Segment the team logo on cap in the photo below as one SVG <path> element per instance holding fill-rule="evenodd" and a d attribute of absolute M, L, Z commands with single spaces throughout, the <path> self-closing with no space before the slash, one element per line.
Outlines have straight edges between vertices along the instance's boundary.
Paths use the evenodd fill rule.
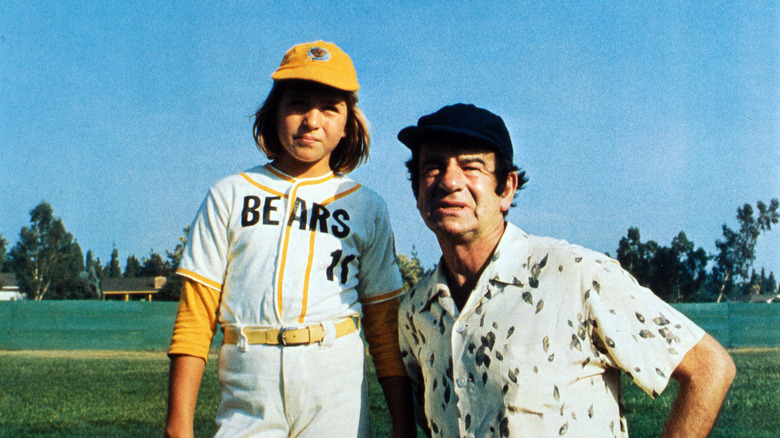
<path fill-rule="evenodd" d="M 307 55 L 307 59 L 315 61 L 328 61 L 330 58 L 330 53 L 325 48 L 317 47 L 312 47 L 309 51 Z"/>

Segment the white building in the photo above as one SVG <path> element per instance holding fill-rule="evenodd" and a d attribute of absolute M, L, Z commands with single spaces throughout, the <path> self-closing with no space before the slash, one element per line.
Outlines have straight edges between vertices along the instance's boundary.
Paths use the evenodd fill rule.
<path fill-rule="evenodd" d="M 1 291 L 0 292 L 0 301 L 9 301 L 24 300 L 25 298 L 18 290 L 16 291 L 11 291 L 3 290 Z"/>
<path fill-rule="evenodd" d="M 0 301 L 9 301 L 24 300 L 25 296 L 19 292 L 19 289 L 17 284 L 15 275 L 12 273 L 0 273 Z"/>

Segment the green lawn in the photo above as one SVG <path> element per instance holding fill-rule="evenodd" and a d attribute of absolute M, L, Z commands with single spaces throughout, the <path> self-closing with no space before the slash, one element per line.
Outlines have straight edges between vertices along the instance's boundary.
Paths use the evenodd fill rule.
<path fill-rule="evenodd" d="M 0 351 L 0 437 L 131 437 L 162 436 L 166 408 L 168 361 L 163 352 L 106 352 L 102 351 L 26 352 Z M 712 437 L 776 437 L 780 428 L 780 349 L 766 350 L 736 350 L 731 352 L 738 367 L 737 377 L 724 406 Z M 676 389 L 674 384 L 654 402 L 632 384 L 626 382 L 626 408 L 632 437 L 658 437 Z M 213 420 L 219 395 L 216 373 L 216 360 L 210 360 L 200 394 L 196 420 L 196 436 L 212 436 L 214 431 Z M 383 406 L 381 392 L 372 375 L 370 382 L 373 430 L 378 437 L 388 436 L 388 418 Z"/>

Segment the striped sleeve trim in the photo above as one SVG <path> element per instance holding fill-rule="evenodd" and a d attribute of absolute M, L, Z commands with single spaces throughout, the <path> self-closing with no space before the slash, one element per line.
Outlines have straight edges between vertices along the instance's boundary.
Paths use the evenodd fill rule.
<path fill-rule="evenodd" d="M 378 303 L 389 300 L 400 296 L 404 294 L 405 292 L 403 288 L 396 289 L 398 290 L 365 299 L 360 300 L 361 304 L 365 305 Z"/>
<path fill-rule="evenodd" d="M 333 197 L 329 198 L 322 202 L 322 205 L 327 205 L 337 200 L 347 196 L 355 192 L 361 188 L 363 186 L 360 184 L 356 184 L 356 185 L 349 189 L 337 194 Z"/>
<path fill-rule="evenodd" d="M 212 281 L 191 271 L 185 269 L 179 268 L 176 272 L 176 274 L 186 278 L 188 278 L 218 291 L 222 291 L 222 284 Z"/>

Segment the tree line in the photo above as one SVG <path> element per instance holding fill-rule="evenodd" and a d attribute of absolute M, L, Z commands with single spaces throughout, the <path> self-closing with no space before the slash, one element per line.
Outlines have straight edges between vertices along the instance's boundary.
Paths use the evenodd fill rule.
<path fill-rule="evenodd" d="M 151 249 L 149 255 L 140 259 L 134 255 L 127 256 L 123 269 L 119 257 L 119 252 L 115 244 L 109 260 L 105 264 L 88 249 L 85 257 L 80 245 L 71 233 L 67 231 L 61 218 L 55 216 L 51 205 L 44 201 L 30 211 L 30 225 L 22 227 L 17 243 L 8 250 L 6 239 L 0 234 L 0 271 L 14 273 L 20 290 L 30 300 L 55 299 L 101 299 L 101 285 L 104 279 L 111 278 L 155 277 L 162 276 L 170 279 L 157 295 L 160 300 L 178 300 L 177 281 L 174 274 L 180 261 L 189 227 L 184 229 L 184 236 L 172 252 L 166 250 L 166 258 Z"/>
<path fill-rule="evenodd" d="M 738 229 L 734 230 L 725 224 L 722 227 L 722 236 L 715 241 L 716 253 L 710 254 L 689 240 L 684 232 L 680 232 L 667 247 L 652 241 L 642 242 L 638 228 L 630 228 L 626 236 L 619 241 L 616 259 L 644 286 L 648 287 L 667 302 L 718 302 L 741 295 L 768 294 L 778 294 L 778 286 L 773 272 L 768 273 L 761 267 L 760 274 L 752 267 L 756 257 L 755 249 L 759 235 L 770 230 L 773 225 L 778 223 L 778 199 L 772 199 L 768 205 L 758 200 L 755 211 L 750 204 L 745 204 L 737 210 Z"/>
<path fill-rule="evenodd" d="M 710 254 L 690 241 L 682 230 L 667 247 L 651 240 L 642 243 L 639 229 L 634 227 L 628 229 L 627 235 L 620 240 L 615 258 L 644 286 L 648 287 L 667 302 L 719 302 L 741 295 L 778 293 L 778 285 L 773 272 L 754 269 L 755 249 L 759 235 L 771 230 L 780 218 L 778 199 L 772 199 L 768 205 L 758 200 L 755 210 L 749 203 L 737 209 L 738 229 L 734 230 L 724 223 L 721 237 L 715 241 L 716 253 Z M 183 228 L 183 233 L 173 251 L 165 251 L 165 257 L 153 250 L 140 260 L 134 255 L 128 256 L 122 269 L 118 250 L 115 245 L 108 262 L 104 263 L 89 250 L 85 257 L 81 248 L 71 233 L 67 232 L 62 220 L 54 215 L 52 206 L 44 201 L 30 211 L 30 224 L 21 228 L 18 242 L 7 252 L 7 242 L 0 234 L 0 266 L 3 272 L 14 272 L 20 289 L 30 299 L 100 299 L 102 281 L 107 278 L 151 277 L 163 276 L 169 279 L 157 295 L 157 300 L 178 301 L 182 279 L 175 274 L 187 242 L 189 227 Z M 415 250 L 410 255 L 398 254 L 398 261 L 406 290 L 410 289 L 426 273 Z"/>

